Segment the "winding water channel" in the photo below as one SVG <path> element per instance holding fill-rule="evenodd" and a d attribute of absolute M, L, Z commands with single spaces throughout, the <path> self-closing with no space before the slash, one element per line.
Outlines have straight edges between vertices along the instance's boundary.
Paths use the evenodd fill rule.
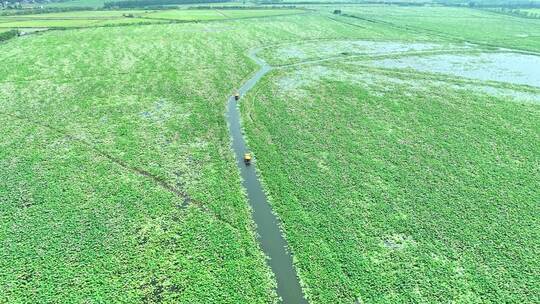
<path fill-rule="evenodd" d="M 292 257 L 287 248 L 287 243 L 281 232 L 278 220 L 272 211 L 257 175 L 254 162 L 247 167 L 244 162 L 244 153 L 248 151 L 245 139 L 242 132 L 239 107 L 234 97 L 230 97 L 227 106 L 227 118 L 229 126 L 229 131 L 232 138 L 232 145 L 236 158 L 236 162 L 241 174 L 243 187 L 246 189 L 248 200 L 252 208 L 252 215 L 257 227 L 258 240 L 263 251 L 268 258 L 267 262 L 274 274 L 277 282 L 277 293 L 281 298 L 283 303 L 298 304 L 307 303 L 303 294 L 293 263 Z M 239 88 L 240 99 L 272 68 L 266 62 L 256 56 L 257 50 L 252 50 L 249 55 L 260 67 L 256 74 L 248 80 Z"/>

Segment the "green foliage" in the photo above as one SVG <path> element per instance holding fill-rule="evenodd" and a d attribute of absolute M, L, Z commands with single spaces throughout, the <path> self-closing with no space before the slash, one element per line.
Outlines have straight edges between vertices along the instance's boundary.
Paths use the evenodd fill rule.
<path fill-rule="evenodd" d="M 528 18 L 540 19 L 540 8 L 522 9 L 511 9 L 501 8 L 497 8 L 495 9 L 491 9 L 494 11 L 519 17 Z"/>
<path fill-rule="evenodd" d="M 18 31 L 16 30 L 9 30 L 2 32 L 1 30 L 0 33 L 0 42 L 3 41 L 5 41 L 15 37 L 18 35 Z"/>
<path fill-rule="evenodd" d="M 295 9 L 228 9 L 224 10 L 222 9 L 218 10 L 212 9 L 191 9 L 187 10 L 160 10 L 143 15 L 146 17 L 154 19 L 180 20 L 183 21 L 194 21 L 199 20 L 203 21 L 210 20 L 219 20 L 234 19 L 258 17 L 274 16 L 283 15 L 304 13 L 306 11 Z"/>
<path fill-rule="evenodd" d="M 538 169 L 540 114 L 538 104 L 522 103 L 520 98 L 502 98 L 479 92 L 478 87 L 492 85 L 441 75 L 373 68 L 364 60 L 401 55 L 384 48 L 389 41 L 399 45 L 432 44 L 436 47 L 406 52 L 476 52 L 497 46 L 539 51 L 537 21 L 467 8 L 371 6 L 340 8 L 351 17 L 333 15 L 334 6 L 321 8 L 319 13 L 300 14 L 301 10 L 222 10 L 102 11 L 73 12 L 0 18 L 1 27 L 104 26 L 42 33 L 0 44 L 0 285 L 0 302 L 207 303 L 277 303 L 274 280 L 255 239 L 253 224 L 232 153 L 224 114 L 226 98 L 258 68 L 245 54 L 254 47 L 265 47 L 260 54 L 273 64 L 285 65 L 314 60 L 329 60 L 273 70 L 241 102 L 245 131 L 275 212 L 280 217 L 310 303 L 483 302 L 538 303 L 538 258 Z M 143 21 L 167 23 L 142 26 L 116 27 L 112 24 Z M 378 49 L 367 55 L 366 46 L 350 44 L 358 40 L 368 41 Z M 225 21 L 178 24 L 174 20 L 218 20 Z M 484 43 L 484 49 L 462 42 Z"/>
<path fill-rule="evenodd" d="M 48 7 L 63 8 L 74 8 L 87 7 L 91 7 L 95 9 L 102 8 L 106 0 L 66 0 L 68 1 L 56 2 L 50 2 L 45 4 L 45 7 L 50 8 Z"/>
<path fill-rule="evenodd" d="M 540 127 L 540 107 L 536 104 L 528 104 L 478 93 L 448 80 L 415 73 L 397 73 L 371 69 L 351 59 L 338 62 L 322 62 L 272 71 L 242 103 L 243 122 L 261 174 L 275 210 L 281 219 L 303 281 L 308 286 L 307 293 L 312 303 L 351 303 L 358 298 L 364 303 L 441 302 L 502 302 L 509 303 L 538 302 L 540 292 L 534 270 L 540 267 L 536 249 L 539 227 L 535 216 L 540 210 L 536 199 L 540 194 L 537 183 L 540 177 L 537 167 L 540 148 L 537 144 Z"/>
<path fill-rule="evenodd" d="M 235 165 L 224 115 L 226 97 L 256 66 L 245 55 L 246 50 L 258 45 L 318 37 L 343 37 L 355 35 L 355 30 L 324 18 L 309 16 L 290 16 L 261 20 L 253 19 L 223 23 L 157 25 L 52 31 L 19 39 L 0 45 L 0 122 L 2 126 L 0 140 L 0 303 L 31 302 L 180 303 L 273 303 L 276 299 L 273 280 L 255 240 L 253 225 Z M 186 208 L 185 194 L 191 199 Z M 288 31 L 292 26 L 299 31 Z"/>
<path fill-rule="evenodd" d="M 380 23 L 399 30 L 404 30 L 426 36 L 426 38 L 444 38 L 458 41 L 483 44 L 487 46 L 504 47 L 529 51 L 540 51 L 540 40 L 533 38 L 540 35 L 540 20 L 522 20 L 488 11 L 463 8 L 433 7 L 410 8 L 392 7 L 363 7 L 359 9 L 350 8 L 343 12 L 355 16 L 359 21 Z M 354 22 L 354 18 L 350 18 Z"/>
<path fill-rule="evenodd" d="M 137 8 L 142 7 L 163 6 L 172 5 L 189 4 L 212 3 L 217 3 L 228 2 L 231 0 L 129 0 L 123 1 L 104 2 L 104 8 Z"/>
<path fill-rule="evenodd" d="M 211 9 L 182 9 L 180 10 L 102 10 L 80 11 L 73 11 L 46 13 L 27 15 L 20 15 L 0 16 L 0 26 L 6 28 L 67 28 L 90 27 L 111 26 L 141 24 L 203 21 L 212 20 L 238 19 L 245 18 L 274 16 L 305 13 L 305 10 L 295 9 L 225 9 L 219 10 Z"/>
<path fill-rule="evenodd" d="M 1 45 L 0 88 L 1 133 L 0 166 L 0 302 L 81 302 L 132 303 L 173 302 L 266 303 L 274 301 L 273 282 L 255 241 L 249 212 L 235 167 L 223 114 L 226 92 L 242 78 L 228 69 L 234 63 L 244 75 L 253 69 L 247 60 L 238 63 L 244 51 L 217 34 L 203 35 L 205 27 L 196 25 L 163 27 L 124 27 L 52 32 L 16 40 L 8 45 Z M 187 209 L 181 207 L 186 199 L 169 189 L 187 193 L 193 202 Z M 225 49 L 230 56 L 217 62 L 212 55 Z M 201 66 L 201 61 L 214 64 Z M 206 82 L 204 90 L 197 86 Z"/>

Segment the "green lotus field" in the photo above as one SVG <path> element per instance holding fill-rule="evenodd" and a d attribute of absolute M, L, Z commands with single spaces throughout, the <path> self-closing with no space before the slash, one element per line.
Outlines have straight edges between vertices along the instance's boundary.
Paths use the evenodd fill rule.
<path fill-rule="evenodd" d="M 292 258 L 292 271 L 306 303 L 540 303 L 540 218 L 540 20 L 480 9 L 438 5 L 308 4 L 213 3 L 214 7 L 144 7 L 134 10 L 85 10 L 20 13 L 1 10 L 0 73 L 0 303 L 290 303 L 272 261 L 274 250 L 262 246 L 264 223 L 254 215 L 254 202 L 243 170 L 255 170 L 275 219 L 288 248 Z M 250 84 L 237 103 L 246 149 L 255 158 L 249 166 L 236 159 L 226 105 L 231 95 Z"/>

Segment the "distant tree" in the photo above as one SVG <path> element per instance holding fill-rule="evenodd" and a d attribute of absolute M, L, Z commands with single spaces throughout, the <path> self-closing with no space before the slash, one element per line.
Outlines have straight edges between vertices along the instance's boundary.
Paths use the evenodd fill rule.
<path fill-rule="evenodd" d="M 19 34 L 18 30 L 11 30 L 6 32 L 0 33 L 0 41 L 4 41 L 10 39 L 19 35 Z"/>

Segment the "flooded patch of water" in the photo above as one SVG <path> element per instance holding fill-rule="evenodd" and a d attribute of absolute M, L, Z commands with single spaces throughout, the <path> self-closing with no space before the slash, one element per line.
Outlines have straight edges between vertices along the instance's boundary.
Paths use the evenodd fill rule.
<path fill-rule="evenodd" d="M 281 92 L 285 92 L 289 97 L 300 98 L 308 96 L 313 90 L 313 86 L 316 86 L 325 81 L 344 81 L 357 84 L 361 86 L 375 96 L 383 97 L 389 91 L 401 88 L 403 96 L 411 96 L 420 92 L 424 92 L 428 93 L 437 88 L 447 88 L 458 91 L 464 90 L 482 93 L 493 96 L 506 99 L 510 101 L 536 103 L 540 103 L 540 90 L 523 91 L 513 88 L 499 87 L 488 84 L 476 83 L 462 83 L 458 84 L 434 79 L 428 79 L 400 78 L 382 74 L 360 68 L 356 68 L 350 65 L 346 66 L 328 64 L 326 65 L 308 65 L 292 70 L 276 80 L 276 84 Z"/>
<path fill-rule="evenodd" d="M 502 88 L 491 86 L 465 85 L 453 85 L 453 88 L 458 89 L 465 89 L 485 93 L 492 96 L 504 98 L 515 101 L 533 103 L 540 103 L 540 92 L 528 92 L 522 91 L 506 88 Z"/>
<path fill-rule="evenodd" d="M 540 87 L 540 57 L 538 56 L 513 53 L 484 53 L 476 55 L 466 54 L 461 55 L 453 54 L 444 54 L 425 56 L 411 56 L 394 59 L 384 59 L 371 61 L 375 67 L 393 68 L 408 68 L 424 72 L 439 73 L 485 81 L 495 81 L 520 85 L 526 85 Z"/>
<path fill-rule="evenodd" d="M 277 50 L 271 49 L 264 50 L 262 55 L 280 63 L 300 61 L 316 58 L 321 58 L 342 55 L 381 55 L 394 54 L 406 52 L 414 52 L 457 49 L 467 49 L 471 47 L 464 44 L 446 44 L 385 41 L 344 40 L 336 41 L 316 41 L 300 44 L 283 46 Z"/>

